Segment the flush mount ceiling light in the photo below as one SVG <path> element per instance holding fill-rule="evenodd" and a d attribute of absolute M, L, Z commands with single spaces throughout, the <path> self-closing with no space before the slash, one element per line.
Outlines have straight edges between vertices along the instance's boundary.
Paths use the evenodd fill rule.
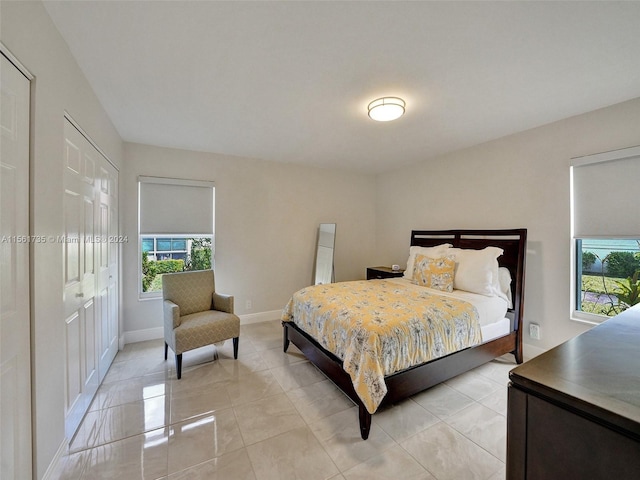
<path fill-rule="evenodd" d="M 402 116 L 405 111 L 405 102 L 401 98 L 395 97 L 382 97 L 371 102 L 368 106 L 368 114 L 371 119 L 378 121 L 389 121 L 394 120 Z"/>

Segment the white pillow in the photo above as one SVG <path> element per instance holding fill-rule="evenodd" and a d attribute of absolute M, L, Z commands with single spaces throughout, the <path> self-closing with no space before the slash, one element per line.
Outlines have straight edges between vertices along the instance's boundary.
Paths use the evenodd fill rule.
<path fill-rule="evenodd" d="M 495 296 L 499 291 L 495 286 L 499 280 L 498 273 L 498 265 L 497 258 L 504 253 L 502 249 L 495 247 L 487 247 L 481 250 L 452 248 L 447 251 L 447 255 L 454 255 L 456 260 L 456 270 L 454 278 L 454 288 L 487 296 Z"/>
<path fill-rule="evenodd" d="M 498 278 L 499 290 L 501 293 L 501 297 L 506 299 L 508 303 L 508 308 L 513 308 L 512 293 L 510 288 L 512 280 L 510 272 L 506 267 L 499 267 L 498 274 Z"/>
<path fill-rule="evenodd" d="M 434 259 L 445 256 L 448 249 L 453 246 L 450 244 L 443 244 L 432 247 L 411 246 L 406 268 L 404 274 L 404 278 L 412 280 L 413 276 L 414 264 L 416 255 L 420 254 Z"/>

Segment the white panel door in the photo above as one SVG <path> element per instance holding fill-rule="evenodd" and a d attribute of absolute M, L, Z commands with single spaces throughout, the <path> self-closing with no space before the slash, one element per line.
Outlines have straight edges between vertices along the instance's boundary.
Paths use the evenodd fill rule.
<path fill-rule="evenodd" d="M 64 290 L 63 294 L 66 362 L 65 369 L 65 426 L 67 438 L 71 438 L 87 410 L 100 382 L 98 369 L 100 320 L 100 312 L 96 307 L 96 247 L 100 245 L 94 241 L 97 231 L 96 173 L 101 156 L 95 149 L 69 121 L 65 120 L 64 171 L 64 212 L 65 232 L 63 249 L 64 267 Z"/>
<path fill-rule="evenodd" d="M 71 439 L 88 408 L 98 388 L 115 357 L 118 347 L 118 303 L 119 243 L 122 239 L 118 238 L 118 172 L 100 152 L 69 120 L 65 118 L 64 200 L 65 235 L 64 250 L 64 318 L 66 346 L 65 383 L 66 400 L 65 425 L 67 438 Z"/>
<path fill-rule="evenodd" d="M 99 252 L 97 256 L 98 264 L 98 289 L 99 295 L 101 333 L 100 331 L 99 368 L 100 380 L 102 381 L 118 350 L 118 267 L 119 242 L 123 240 L 118 235 L 118 171 L 104 159 L 99 168 L 98 195 L 98 235 L 101 242 L 95 245 Z"/>
<path fill-rule="evenodd" d="M 0 245 L 0 479 L 25 479 L 32 477 L 31 420 L 30 332 L 29 291 L 29 186 L 29 100 L 30 81 L 0 53 L 1 66 L 0 137 L 0 234 L 2 238 Z"/>

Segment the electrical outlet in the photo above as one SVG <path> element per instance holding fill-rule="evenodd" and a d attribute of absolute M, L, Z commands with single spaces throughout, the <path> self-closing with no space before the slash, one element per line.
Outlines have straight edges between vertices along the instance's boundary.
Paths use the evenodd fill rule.
<path fill-rule="evenodd" d="M 246 310 L 251 310 L 252 308 L 252 301 L 250 300 L 246 300 Z"/>
<path fill-rule="evenodd" d="M 540 340 L 540 327 L 538 324 L 534 323 L 530 323 L 529 326 L 529 335 L 531 339 Z"/>

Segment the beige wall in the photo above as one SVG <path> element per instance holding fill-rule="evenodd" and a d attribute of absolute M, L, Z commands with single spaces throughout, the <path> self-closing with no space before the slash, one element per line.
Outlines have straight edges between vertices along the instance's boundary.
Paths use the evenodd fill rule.
<path fill-rule="evenodd" d="M 378 176 L 376 217 L 379 260 L 383 263 L 406 263 L 410 229 L 472 228 L 528 228 L 527 270 L 525 288 L 525 343 L 540 348 L 552 347 L 586 330 L 589 326 L 570 320 L 570 302 L 571 262 L 569 165 L 571 158 L 640 144 L 640 98 L 631 101 L 571 118 L 426 161 L 418 165 Z M 538 323 L 541 327 L 541 340 L 531 340 L 528 335 L 528 322 Z"/>
<path fill-rule="evenodd" d="M 222 292 L 235 295 L 235 312 L 242 315 L 282 310 L 293 292 L 312 283 L 318 223 L 337 223 L 335 260 L 337 280 L 364 279 L 366 266 L 375 261 L 375 177 L 331 169 L 314 168 L 282 163 L 127 143 L 121 185 L 122 193 L 121 210 L 124 221 L 124 232 L 131 240 L 124 246 L 124 340 L 150 337 L 162 329 L 161 300 L 139 300 L 138 290 L 137 179 L 139 175 L 208 180 L 215 182 L 216 208 L 215 240 L 216 288 Z M 247 299 L 252 301 L 252 310 L 245 309 Z"/>
<path fill-rule="evenodd" d="M 116 165 L 121 164 L 122 148 L 121 140 L 40 2 L 1 2 L 0 4 L 0 40 L 36 78 L 32 83 L 31 211 L 32 235 L 54 236 L 63 235 L 62 201 L 63 197 L 63 140 L 64 112 L 68 112 L 96 142 Z M 62 245 L 53 243 L 32 245 L 32 339 L 35 476 L 41 479 L 64 439 L 63 343 L 62 282 Z"/>

